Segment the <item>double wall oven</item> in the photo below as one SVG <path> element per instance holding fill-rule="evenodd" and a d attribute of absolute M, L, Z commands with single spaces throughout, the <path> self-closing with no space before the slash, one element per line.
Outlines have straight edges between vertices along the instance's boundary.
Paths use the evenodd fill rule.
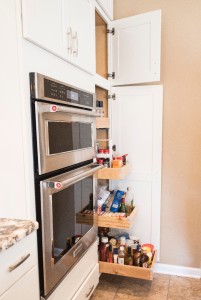
<path fill-rule="evenodd" d="M 95 172 L 102 167 L 94 163 L 95 153 L 95 139 L 96 129 L 95 122 L 98 115 L 95 111 L 95 101 L 94 94 L 84 91 L 40 74 L 36 73 L 30 73 L 30 81 L 32 116 L 33 142 L 36 206 L 37 216 L 40 226 L 38 233 L 39 264 L 41 296 L 46 299 L 66 275 L 85 253 L 90 246 L 96 240 L 97 230 L 93 223 L 93 218 L 86 224 L 81 224 L 77 215 L 85 209 L 93 211 L 95 206 L 94 202 L 95 196 Z"/>

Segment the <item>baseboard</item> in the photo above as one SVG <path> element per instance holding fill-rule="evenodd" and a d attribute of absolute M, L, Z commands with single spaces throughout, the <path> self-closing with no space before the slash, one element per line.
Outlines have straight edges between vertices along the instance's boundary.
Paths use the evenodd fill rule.
<path fill-rule="evenodd" d="M 201 279 L 201 269 L 199 268 L 194 268 L 179 266 L 166 264 L 156 263 L 153 271 L 157 273 L 172 275 L 188 277 L 197 278 Z"/>

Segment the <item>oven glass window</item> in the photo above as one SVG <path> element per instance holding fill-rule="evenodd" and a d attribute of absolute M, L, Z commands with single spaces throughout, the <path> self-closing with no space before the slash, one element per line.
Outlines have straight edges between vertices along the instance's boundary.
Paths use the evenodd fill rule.
<path fill-rule="evenodd" d="M 83 210 L 87 209 L 89 210 L 93 210 L 93 176 L 84 179 L 57 193 L 52 195 L 52 203 L 53 225 L 53 248 L 52 254 L 55 263 L 74 246 L 79 239 L 83 236 L 92 228 L 93 224 L 93 214 L 91 221 L 89 219 L 89 224 L 82 224 L 80 219 L 77 214 Z"/>
<path fill-rule="evenodd" d="M 49 121 L 48 124 L 49 149 L 49 154 L 56 154 L 70 151 L 82 149 L 92 147 L 92 124 L 90 123 L 72 122 L 55 122 Z"/>

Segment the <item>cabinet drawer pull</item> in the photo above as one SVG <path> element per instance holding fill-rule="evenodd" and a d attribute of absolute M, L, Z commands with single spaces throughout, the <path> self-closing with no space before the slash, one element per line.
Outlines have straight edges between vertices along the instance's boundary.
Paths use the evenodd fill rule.
<path fill-rule="evenodd" d="M 17 268 L 19 266 L 30 257 L 30 253 L 29 253 L 26 255 L 22 256 L 20 260 L 16 264 L 9 266 L 9 272 L 11 272 Z"/>
<path fill-rule="evenodd" d="M 90 296 L 94 288 L 94 284 L 90 289 L 89 293 L 87 294 L 86 295 L 87 298 Z"/>

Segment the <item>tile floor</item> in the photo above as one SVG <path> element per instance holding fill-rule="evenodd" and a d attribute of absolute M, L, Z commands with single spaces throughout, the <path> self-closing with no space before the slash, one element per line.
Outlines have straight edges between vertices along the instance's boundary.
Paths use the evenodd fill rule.
<path fill-rule="evenodd" d="M 90 300 L 201 300 L 201 279 L 196 279 L 184 277 L 166 275 L 154 273 L 154 277 L 153 281 L 149 281 L 137 279 L 115 275 L 103 274 L 100 276 L 100 280 L 99 284 L 92 295 Z"/>

